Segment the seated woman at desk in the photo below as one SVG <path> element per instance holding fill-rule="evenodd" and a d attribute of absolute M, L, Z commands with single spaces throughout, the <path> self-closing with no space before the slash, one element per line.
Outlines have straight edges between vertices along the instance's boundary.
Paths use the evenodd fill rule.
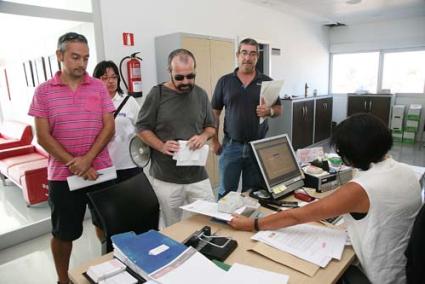
<path fill-rule="evenodd" d="M 256 230 L 271 230 L 319 220 L 344 214 L 344 218 L 353 247 L 365 273 L 372 283 L 406 283 L 405 270 L 406 260 L 404 254 L 415 217 L 421 205 L 420 188 L 417 178 L 408 165 L 395 161 L 387 153 L 392 146 L 392 138 L 390 130 L 377 118 L 369 114 L 358 114 L 350 117 L 339 124 L 331 138 L 331 144 L 346 164 L 357 169 L 353 179 L 328 196 L 303 207 L 279 212 L 259 219 L 252 219 L 237 215 L 228 223 L 235 229 L 251 231 Z"/>

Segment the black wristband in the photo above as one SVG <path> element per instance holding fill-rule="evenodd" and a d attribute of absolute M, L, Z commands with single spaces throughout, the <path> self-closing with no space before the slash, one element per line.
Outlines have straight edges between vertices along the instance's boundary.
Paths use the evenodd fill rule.
<path fill-rule="evenodd" d="M 256 232 L 260 231 L 258 222 L 259 220 L 260 219 L 256 218 L 254 220 L 254 229 Z"/>

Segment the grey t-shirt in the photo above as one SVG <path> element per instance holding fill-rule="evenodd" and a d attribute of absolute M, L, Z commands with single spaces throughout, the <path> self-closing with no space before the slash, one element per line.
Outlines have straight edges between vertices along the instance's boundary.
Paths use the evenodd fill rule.
<path fill-rule="evenodd" d="M 189 140 L 192 136 L 201 134 L 206 127 L 214 127 L 214 119 L 211 106 L 206 92 L 196 85 L 190 93 L 182 94 L 176 92 L 164 86 L 161 86 L 161 95 L 159 86 L 153 87 L 147 97 L 139 113 L 138 120 L 136 124 L 137 131 L 149 130 L 153 132 L 158 138 L 164 142 L 168 140 Z M 166 182 L 181 184 L 185 184 L 197 182 L 208 178 L 205 168 L 201 166 L 176 166 L 176 161 L 171 158 L 173 157 L 152 149 L 150 173 L 153 177 Z"/>

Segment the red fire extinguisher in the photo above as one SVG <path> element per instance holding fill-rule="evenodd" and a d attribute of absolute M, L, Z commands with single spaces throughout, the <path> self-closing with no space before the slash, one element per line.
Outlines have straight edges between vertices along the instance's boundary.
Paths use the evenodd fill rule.
<path fill-rule="evenodd" d="M 140 52 L 137 52 L 123 58 L 120 62 L 120 75 L 123 82 L 128 91 L 128 94 L 136 97 L 140 97 L 143 95 L 142 88 L 141 64 L 142 59 L 136 55 Z M 122 70 L 122 65 L 126 59 L 129 59 L 127 63 L 127 72 L 128 80 L 125 79 Z"/>

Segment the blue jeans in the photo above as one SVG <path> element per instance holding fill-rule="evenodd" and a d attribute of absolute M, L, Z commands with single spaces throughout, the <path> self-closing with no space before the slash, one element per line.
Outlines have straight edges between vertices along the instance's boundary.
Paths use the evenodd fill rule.
<path fill-rule="evenodd" d="M 264 183 L 251 147 L 249 143 L 241 143 L 228 138 L 224 138 L 223 143 L 223 149 L 219 160 L 220 178 L 219 199 L 231 191 L 236 191 L 238 187 L 240 176 L 242 171 L 242 191 L 245 191 L 251 188 L 265 188 Z"/>

